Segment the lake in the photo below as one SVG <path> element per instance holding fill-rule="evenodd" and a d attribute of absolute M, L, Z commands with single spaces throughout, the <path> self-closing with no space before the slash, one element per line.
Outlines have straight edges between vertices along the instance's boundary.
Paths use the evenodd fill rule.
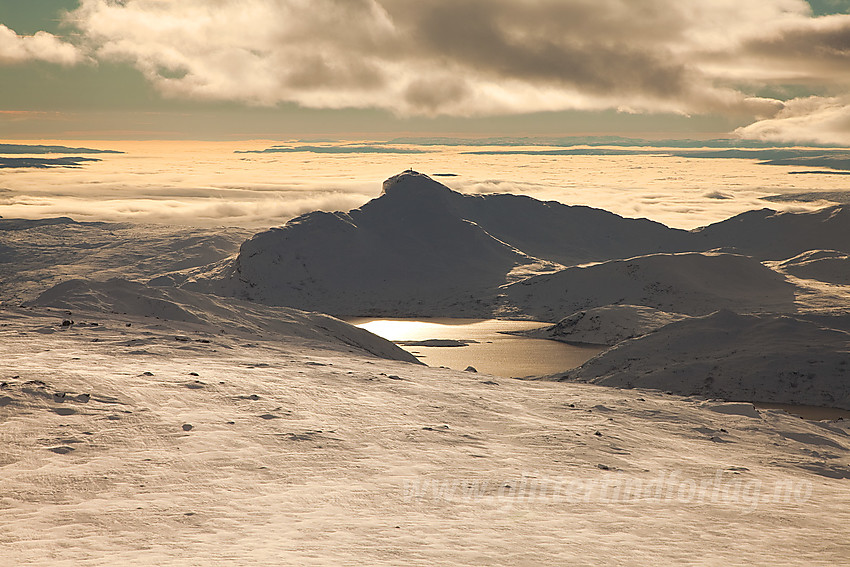
<path fill-rule="evenodd" d="M 834 420 L 841 419 L 850 420 L 850 411 L 844 409 L 794 404 L 785 404 L 762 402 L 755 402 L 754 405 L 757 409 L 775 409 L 782 410 L 792 415 L 795 415 L 804 419 L 817 421 L 824 420 Z"/>
<path fill-rule="evenodd" d="M 527 330 L 552 325 L 544 322 L 488 319 L 437 318 L 431 319 L 387 319 L 359 318 L 348 320 L 353 324 L 396 343 L 416 356 L 425 364 L 436 367 L 443 366 L 454 369 L 463 370 L 472 365 L 479 372 L 505 377 L 523 377 L 555 374 L 578 366 L 602 351 L 604 347 L 593 345 L 573 345 L 550 340 L 504 334 L 505 332 Z"/>

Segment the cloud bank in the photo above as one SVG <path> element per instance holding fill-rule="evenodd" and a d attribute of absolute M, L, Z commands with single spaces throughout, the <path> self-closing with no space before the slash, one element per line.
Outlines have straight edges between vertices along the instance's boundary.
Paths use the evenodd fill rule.
<path fill-rule="evenodd" d="M 42 31 L 30 36 L 19 36 L 16 32 L 0 23 L 0 65 L 21 63 L 31 61 L 44 61 L 64 65 L 72 65 L 81 62 L 84 58 L 78 47 L 63 41 L 52 34 Z"/>
<path fill-rule="evenodd" d="M 790 100 L 781 111 L 771 118 L 759 121 L 735 131 L 741 137 L 781 143 L 794 142 L 843 145 L 850 144 L 850 97 L 841 98 L 833 97 L 809 97 Z"/>
<path fill-rule="evenodd" d="M 850 14 L 816 17 L 805 0 L 644 0 L 636 3 L 617 0 L 276 0 L 81 0 L 79 7 L 66 15 L 66 24 L 76 29 L 75 47 L 41 31 L 33 37 L 19 37 L 7 28 L 0 28 L 0 52 L 8 61 L 35 58 L 64 63 L 80 62 L 82 52 L 100 61 L 122 61 L 134 66 L 167 97 L 235 101 L 264 107 L 290 102 L 308 108 L 380 108 L 402 116 L 477 116 L 548 111 L 613 109 L 634 113 L 718 114 L 756 122 L 738 131 L 739 136 L 763 140 L 850 143 L 850 101 L 834 98 L 850 85 Z"/>

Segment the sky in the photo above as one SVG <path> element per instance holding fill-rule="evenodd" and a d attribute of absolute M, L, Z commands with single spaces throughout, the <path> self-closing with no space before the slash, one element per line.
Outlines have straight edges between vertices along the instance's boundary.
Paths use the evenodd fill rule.
<path fill-rule="evenodd" d="M 641 0 L 296 0 L 2 0 L 0 8 L 0 139 L 207 139 L 372 138 L 399 135 L 441 135 L 456 136 L 602 134 L 673 138 L 735 137 L 781 143 L 850 145 L 850 0 Z"/>

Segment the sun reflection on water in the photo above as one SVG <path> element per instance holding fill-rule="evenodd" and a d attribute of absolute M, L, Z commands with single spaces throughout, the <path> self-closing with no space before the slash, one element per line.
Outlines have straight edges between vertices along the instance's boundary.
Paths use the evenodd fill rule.
<path fill-rule="evenodd" d="M 512 335 L 504 332 L 534 329 L 549 324 L 535 321 L 513 321 L 490 319 L 361 319 L 348 320 L 353 324 L 389 340 L 400 343 L 438 339 L 467 342 L 465 346 L 454 346 L 400 345 L 430 366 L 444 366 L 459 370 L 472 366 L 480 372 L 505 377 L 523 377 L 555 374 L 578 366 L 602 350 L 599 346 L 577 346 L 549 340 Z"/>

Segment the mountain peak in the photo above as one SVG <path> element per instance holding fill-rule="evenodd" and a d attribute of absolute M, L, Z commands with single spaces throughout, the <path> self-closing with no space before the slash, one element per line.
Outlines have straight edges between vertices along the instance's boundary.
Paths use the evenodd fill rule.
<path fill-rule="evenodd" d="M 382 189 L 382 194 L 386 195 L 399 193 L 421 195 L 432 195 L 453 193 L 453 191 L 446 186 L 425 174 L 417 172 L 412 169 L 408 169 L 385 180 Z"/>

